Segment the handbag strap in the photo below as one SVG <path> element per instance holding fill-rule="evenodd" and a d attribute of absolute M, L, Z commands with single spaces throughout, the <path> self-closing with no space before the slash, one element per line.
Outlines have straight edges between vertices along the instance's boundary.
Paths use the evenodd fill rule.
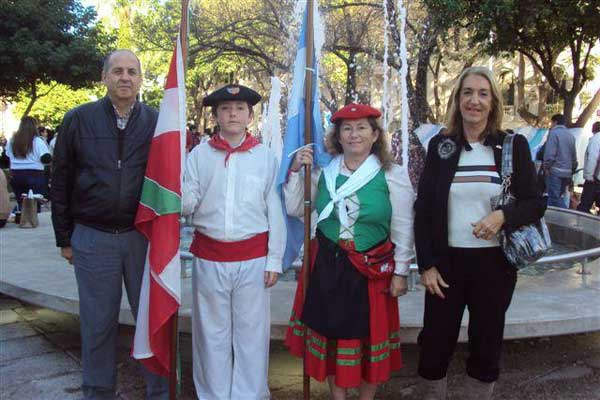
<path fill-rule="evenodd" d="M 507 133 L 505 137 L 503 142 L 502 153 L 502 166 L 501 170 L 502 180 L 502 192 L 506 195 L 508 195 L 510 191 L 509 189 L 511 185 L 511 178 L 513 171 L 513 144 L 514 134 Z"/>
<path fill-rule="evenodd" d="M 505 137 L 503 142 L 502 155 L 502 170 L 501 172 L 503 180 L 513 174 L 513 146 L 514 134 L 507 133 Z"/>

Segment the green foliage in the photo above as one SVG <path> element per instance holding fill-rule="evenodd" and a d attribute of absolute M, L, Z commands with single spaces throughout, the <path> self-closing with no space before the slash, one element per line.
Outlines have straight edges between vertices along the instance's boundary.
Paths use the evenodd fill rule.
<path fill-rule="evenodd" d="M 542 49 L 557 52 L 561 51 L 574 42 L 581 41 L 585 43 L 592 43 L 600 37 L 600 30 L 598 26 L 598 16 L 600 12 L 600 3 L 596 0 L 579 1 L 565 0 L 539 0 L 535 1 L 501 0 L 481 0 L 470 2 L 467 11 L 476 33 L 473 39 L 480 42 L 487 42 L 487 47 L 489 51 L 495 54 L 502 51 L 519 51 L 524 50 L 534 53 Z M 489 32 L 493 32 L 493 40 L 489 41 Z"/>
<path fill-rule="evenodd" d="M 592 44 L 600 38 L 600 30 L 598 26 L 598 15 L 600 15 L 600 3 L 596 0 L 464 0 L 424 0 L 430 11 L 449 26 L 457 26 L 468 27 L 472 34 L 471 41 L 475 44 L 483 44 L 490 54 L 497 55 L 503 52 L 524 51 L 531 55 L 555 56 L 570 45 L 578 42 Z"/>
<path fill-rule="evenodd" d="M 88 87 L 99 78 L 103 56 L 109 51 L 112 37 L 104 32 L 101 26 L 95 24 L 95 11 L 91 8 L 85 8 L 76 0 L 2 0 L 0 4 L 0 96 L 12 99 L 24 90 L 28 90 L 34 102 L 37 95 L 37 84 L 57 82 L 76 88 Z"/>
<path fill-rule="evenodd" d="M 142 93 L 142 98 L 144 103 L 158 110 L 163 97 L 164 91 L 162 87 L 158 85 L 151 85 L 146 88 Z"/>
<path fill-rule="evenodd" d="M 77 106 L 101 97 L 105 94 L 105 88 L 100 85 L 87 89 L 81 89 L 75 90 L 66 85 L 53 83 L 49 84 L 39 84 L 39 91 L 48 94 L 38 99 L 29 114 L 39 120 L 41 125 L 55 128 L 60 124 L 65 113 L 69 110 Z M 22 115 L 30 101 L 26 92 L 21 92 L 16 98 L 15 111 Z"/>
<path fill-rule="evenodd" d="M 596 62 L 590 50 L 597 45 L 600 35 L 598 20 L 600 13 L 600 1 L 594 0 L 424 0 L 432 12 L 451 20 L 454 26 L 463 26 L 469 28 L 471 43 L 481 45 L 489 54 L 500 55 L 504 52 L 521 52 L 542 73 L 554 91 L 558 93 L 565 103 L 564 108 L 565 117 L 570 120 L 575 98 L 582 89 L 585 83 L 593 78 L 593 67 Z M 556 68 L 557 59 L 566 49 L 570 58 L 568 76 L 571 88 L 567 88 L 567 68 Z"/>

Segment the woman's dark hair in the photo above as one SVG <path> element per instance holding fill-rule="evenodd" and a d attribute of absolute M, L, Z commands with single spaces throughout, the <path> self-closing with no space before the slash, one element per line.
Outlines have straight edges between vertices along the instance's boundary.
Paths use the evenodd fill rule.
<path fill-rule="evenodd" d="M 381 163 L 384 170 L 388 169 L 391 167 L 393 160 L 389 145 L 382 128 L 376 118 L 368 117 L 367 119 L 374 132 L 378 132 L 378 136 L 371 149 L 371 154 L 376 155 Z M 326 137 L 326 144 L 328 152 L 333 155 L 343 154 L 343 149 L 340 140 L 340 130 L 343 120 L 340 120 L 333 124 L 333 127 Z"/>
<path fill-rule="evenodd" d="M 566 120 L 563 114 L 556 114 L 551 117 L 551 121 L 557 124 L 558 125 L 565 125 Z"/>
<path fill-rule="evenodd" d="M 22 118 L 18 129 L 12 139 L 12 153 L 18 158 L 25 158 L 33 149 L 33 140 L 38 134 L 37 126 L 38 124 L 36 119 L 32 117 L 27 116 Z"/>

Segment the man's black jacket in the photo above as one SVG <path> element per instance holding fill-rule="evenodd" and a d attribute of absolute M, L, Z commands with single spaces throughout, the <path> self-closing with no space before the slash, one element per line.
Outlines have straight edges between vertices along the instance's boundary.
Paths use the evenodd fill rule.
<path fill-rule="evenodd" d="M 52 217 L 57 246 L 62 247 L 69 246 L 74 223 L 78 223 L 108 232 L 124 231 L 132 228 L 139 200 L 151 142 L 158 116 L 155 110 L 136 101 L 125 129 L 120 131 L 117 127 L 115 111 L 109 98 L 105 97 L 95 102 L 88 103 L 69 111 L 65 116 L 60 128 L 54 152 L 53 168 L 51 185 Z"/>
<path fill-rule="evenodd" d="M 470 145 L 462 138 L 449 137 L 439 133 L 430 140 L 425 167 L 420 178 L 417 199 L 415 203 L 415 220 L 414 225 L 417 260 L 420 271 L 447 263 L 448 247 L 448 200 L 450 187 L 456 172 L 462 147 L 470 151 Z M 504 206 L 505 226 L 509 231 L 519 227 L 536 221 L 544 215 L 546 204 L 538 185 L 535 169 L 533 164 L 527 139 L 521 135 L 516 135 L 513 142 L 513 175 L 511 181 L 511 191 L 518 200 L 513 204 Z M 485 137 L 484 145 L 493 147 L 496 168 L 500 173 L 502 166 L 502 144 L 506 134 L 498 131 L 497 135 Z M 442 158 L 438 149 L 440 143 L 448 139 L 452 140 L 456 146 L 454 152 L 447 158 Z"/>

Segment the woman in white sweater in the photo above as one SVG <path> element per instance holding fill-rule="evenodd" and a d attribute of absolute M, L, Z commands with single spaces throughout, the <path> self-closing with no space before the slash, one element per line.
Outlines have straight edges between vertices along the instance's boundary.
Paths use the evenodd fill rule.
<path fill-rule="evenodd" d="M 17 202 L 19 211 L 21 207 L 22 196 L 31 190 L 36 194 L 41 194 L 45 197 L 47 193 L 48 182 L 44 172 L 44 164 L 50 163 L 52 159 L 46 142 L 42 137 L 38 136 L 37 123 L 36 119 L 32 117 L 27 116 L 22 118 L 18 129 L 6 148 L 7 155 L 10 160 L 10 184 L 14 192 Z"/>

